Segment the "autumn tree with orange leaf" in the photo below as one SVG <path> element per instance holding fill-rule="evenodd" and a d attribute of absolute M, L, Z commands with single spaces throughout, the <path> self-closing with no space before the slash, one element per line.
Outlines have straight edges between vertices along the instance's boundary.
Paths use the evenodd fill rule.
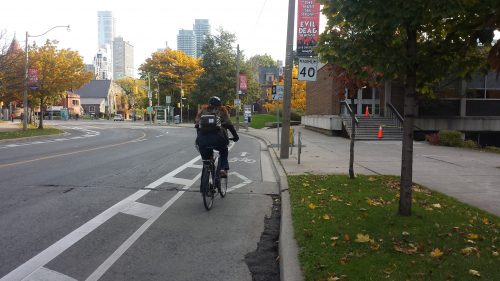
<path fill-rule="evenodd" d="M 30 91 L 31 103 L 39 102 L 40 110 L 40 116 L 42 117 L 46 104 L 54 104 L 58 102 L 63 98 L 65 91 L 77 89 L 81 87 L 92 79 L 93 74 L 84 69 L 83 59 L 78 52 L 67 49 L 57 49 L 56 45 L 48 39 L 43 46 L 38 47 L 34 46 L 29 49 L 29 68 L 34 68 L 38 70 L 38 89 Z M 43 129 L 43 118 L 40 117 L 39 129 Z"/>

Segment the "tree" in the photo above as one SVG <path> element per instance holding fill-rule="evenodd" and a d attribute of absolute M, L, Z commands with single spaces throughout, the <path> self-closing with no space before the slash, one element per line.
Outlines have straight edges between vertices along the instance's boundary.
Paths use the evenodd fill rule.
<path fill-rule="evenodd" d="M 199 104 L 205 104 L 210 96 L 217 96 L 221 98 L 224 103 L 231 101 L 236 97 L 235 91 L 236 59 L 236 51 L 232 46 L 236 40 L 235 35 L 220 29 L 217 34 L 208 36 L 202 49 L 204 55 L 201 64 L 204 72 L 199 78 L 197 82 L 198 86 L 196 93 L 193 97 L 194 101 Z"/>
<path fill-rule="evenodd" d="M 58 50 L 51 41 L 47 40 L 44 46 L 38 47 L 32 47 L 29 51 L 29 67 L 34 68 L 38 70 L 38 89 L 31 92 L 31 96 L 39 101 L 40 109 L 40 117 L 39 129 L 43 129 L 43 114 L 44 106 L 58 101 L 62 98 L 65 91 L 73 89 L 77 89 L 81 87 L 92 79 L 92 73 L 85 71 L 82 57 L 80 56 L 78 52 L 67 49 Z"/>
<path fill-rule="evenodd" d="M 22 94 L 24 86 L 24 52 L 20 47 L 18 41 L 14 38 L 9 46 L 0 46 L 0 101 L 15 102 L 22 102 Z M 4 37 L 3 33 L 0 33 L 0 41 Z"/>
<path fill-rule="evenodd" d="M 159 96 L 160 101 L 165 100 L 165 96 L 171 93 L 178 93 L 173 95 L 172 100 L 175 102 L 180 102 L 181 94 L 181 83 L 182 85 L 183 93 L 188 96 L 196 84 L 195 84 L 199 76 L 203 73 L 203 69 L 200 65 L 200 60 L 189 56 L 183 52 L 170 49 L 167 49 L 163 51 L 153 53 L 150 58 L 146 59 L 146 62 L 140 66 L 142 80 L 143 79 L 151 83 L 151 88 L 154 89 L 159 86 L 160 91 Z"/>
<path fill-rule="evenodd" d="M 259 66 L 260 67 L 277 67 L 277 63 L 270 55 L 266 54 L 262 55 L 255 55 L 253 56 L 247 61 L 251 66 L 252 71 L 258 71 Z"/>
<path fill-rule="evenodd" d="M 127 111 L 130 110 L 136 115 L 141 115 L 147 106 L 148 106 L 147 93 L 145 89 L 145 80 L 136 79 L 129 77 L 125 77 L 115 81 L 122 89 L 125 93 L 125 96 L 123 96 L 123 104 L 126 104 L 127 112 L 123 112 L 129 117 L 130 112 Z"/>
<path fill-rule="evenodd" d="M 291 109 L 301 113 L 305 112 L 306 106 L 306 81 L 298 81 L 298 67 L 294 66 L 292 70 L 292 80 L 291 103 Z M 272 101 L 265 104 L 264 108 L 271 111 L 275 111 L 282 103 L 281 101 Z M 274 81 L 273 84 L 283 86 L 285 81 Z"/>
<path fill-rule="evenodd" d="M 364 75 L 360 65 L 370 66 L 376 71 L 384 74 L 386 79 L 398 79 L 404 82 L 405 86 L 402 160 L 399 215 L 411 216 L 411 197 L 413 154 L 413 121 L 418 96 L 433 91 L 438 83 L 451 76 L 464 76 L 482 65 L 480 49 L 467 43 L 471 36 L 456 29 L 462 19 L 479 1 L 453 1 L 454 6 L 448 1 L 433 1 L 429 0 L 407 1 L 400 0 L 389 3 L 381 0 L 369 1 L 334 1 L 320 0 L 325 5 L 323 11 L 328 17 L 327 29 L 321 36 L 319 46 L 322 54 L 336 59 L 335 63 L 345 68 L 358 78 Z"/>

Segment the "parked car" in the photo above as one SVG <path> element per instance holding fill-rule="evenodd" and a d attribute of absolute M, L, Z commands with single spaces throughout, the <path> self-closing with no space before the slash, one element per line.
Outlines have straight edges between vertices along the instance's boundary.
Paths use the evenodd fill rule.
<path fill-rule="evenodd" d="M 124 119 L 122 115 L 120 114 L 116 114 L 113 119 L 115 121 L 124 121 Z"/>

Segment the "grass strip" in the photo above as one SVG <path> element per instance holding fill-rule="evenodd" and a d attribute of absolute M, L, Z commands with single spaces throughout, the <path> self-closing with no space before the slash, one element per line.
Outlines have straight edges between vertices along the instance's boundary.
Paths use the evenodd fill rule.
<path fill-rule="evenodd" d="M 498 217 L 457 201 L 452 198 L 417 185 L 413 187 L 412 217 L 404 217 L 397 215 L 399 196 L 399 178 L 390 176 L 358 176 L 354 180 L 345 175 L 303 175 L 288 177 L 290 190 L 295 236 L 299 245 L 301 266 L 307 280 L 455 280 L 500 280 L 499 233 L 500 221 Z"/>
<path fill-rule="evenodd" d="M 12 139 L 37 136 L 50 135 L 63 133 L 63 131 L 55 128 L 46 128 L 39 130 L 41 129 L 33 128 L 28 128 L 25 132 L 21 129 L 13 131 L 4 132 L 0 132 L 0 140 L 7 139 Z"/>

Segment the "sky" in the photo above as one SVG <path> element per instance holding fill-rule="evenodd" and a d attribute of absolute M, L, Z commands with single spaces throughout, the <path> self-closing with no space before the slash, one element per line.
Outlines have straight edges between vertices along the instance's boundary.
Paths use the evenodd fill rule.
<path fill-rule="evenodd" d="M 288 0 L 186 0 L 182 1 L 164 0 L 76 0 L 26 0 L 22 1 L 6 0 L 0 6 L 0 32 L 7 33 L 3 36 L 9 39 L 15 35 L 22 47 L 24 46 L 26 30 L 30 35 L 38 35 L 57 25 L 71 25 L 69 33 L 65 28 L 56 28 L 42 37 L 28 39 L 31 45 L 35 40 L 39 45 L 44 43 L 46 39 L 57 40 L 59 48 L 68 48 L 78 51 L 83 57 L 85 63 L 91 63 L 97 50 L 97 11 L 112 11 L 116 21 L 116 36 L 120 36 L 134 46 L 134 62 L 136 69 L 159 48 L 165 48 L 166 42 L 170 48 L 176 49 L 177 45 L 176 37 L 180 28 L 192 30 L 195 19 L 209 19 L 212 34 L 216 34 L 220 27 L 236 35 L 238 43 L 246 58 L 259 54 L 267 54 L 276 60 L 285 60 L 288 8 Z M 323 17 L 320 21 L 320 30 L 324 29 L 325 20 Z"/>

